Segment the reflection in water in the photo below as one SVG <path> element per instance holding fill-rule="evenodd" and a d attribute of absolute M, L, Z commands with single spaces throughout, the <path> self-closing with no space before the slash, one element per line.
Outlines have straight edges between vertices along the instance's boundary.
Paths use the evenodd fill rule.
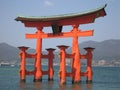
<path fill-rule="evenodd" d="M 34 86 L 35 90 L 40 90 L 42 88 L 41 84 L 43 83 L 41 82 L 34 82 Z"/>
<path fill-rule="evenodd" d="M 20 82 L 20 90 L 24 90 L 25 88 L 25 84 L 27 83 L 23 82 Z"/>
<path fill-rule="evenodd" d="M 92 90 L 92 85 L 93 84 L 90 83 L 86 84 L 87 89 Z"/>
<path fill-rule="evenodd" d="M 53 90 L 53 87 L 57 85 L 58 84 L 53 84 L 53 81 L 44 81 L 42 82 L 29 82 L 31 83 L 25 82 L 27 83 L 23 82 L 20 82 L 20 90 L 42 90 L 40 89 L 45 90 L 49 90 L 47 89 Z"/>
<path fill-rule="evenodd" d="M 72 86 L 70 87 L 72 87 L 71 90 L 83 90 L 81 88 L 81 84 L 77 84 Z"/>
<path fill-rule="evenodd" d="M 92 84 L 73 84 L 69 85 L 66 85 L 60 86 L 60 90 L 92 90 Z"/>
<path fill-rule="evenodd" d="M 66 90 L 66 85 L 60 85 L 59 88 L 59 90 Z"/>
<path fill-rule="evenodd" d="M 61 84 L 60 86 L 58 82 L 51 81 L 47 81 L 45 82 L 40 82 L 26 83 L 28 82 L 24 83 L 26 82 L 21 82 L 20 85 L 20 90 L 42 90 L 40 89 L 45 90 L 92 90 L 92 84 L 88 84 L 84 83 L 80 84 L 66 84 L 61 86 Z"/>

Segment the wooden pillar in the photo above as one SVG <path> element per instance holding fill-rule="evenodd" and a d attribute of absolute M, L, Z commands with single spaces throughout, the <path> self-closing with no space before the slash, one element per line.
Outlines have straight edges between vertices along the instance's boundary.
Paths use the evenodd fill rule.
<path fill-rule="evenodd" d="M 78 42 L 78 38 L 77 33 L 79 32 L 78 27 L 80 25 L 73 25 L 73 30 L 72 31 L 74 35 L 73 37 L 72 50 L 72 54 L 74 54 L 75 55 L 72 61 L 72 76 L 73 74 L 72 79 L 72 83 L 80 83 L 81 80 L 80 75 L 81 68 L 80 59 L 79 47 Z"/>
<path fill-rule="evenodd" d="M 21 63 L 20 66 L 21 64 L 20 69 L 20 73 L 19 71 L 20 75 L 21 82 L 25 82 L 26 76 L 26 51 L 29 47 L 20 46 L 22 47 L 18 47 L 21 51 L 20 55 L 21 59 Z"/>
<path fill-rule="evenodd" d="M 48 52 L 48 57 L 49 55 L 48 60 L 48 79 L 49 81 L 53 80 L 54 71 L 53 68 L 53 62 L 54 56 L 53 51 L 56 49 L 50 48 L 46 49 Z"/>
<path fill-rule="evenodd" d="M 66 55 L 65 49 L 69 48 L 67 47 L 69 46 L 62 45 L 61 46 L 57 46 L 60 50 L 60 69 L 59 73 L 60 77 L 60 85 L 67 83 L 66 82 L 66 63 L 65 59 Z"/>
<path fill-rule="evenodd" d="M 37 38 L 36 49 L 36 53 L 37 57 L 36 55 L 35 68 L 35 72 L 34 79 L 35 83 L 37 81 L 42 81 L 42 74 L 41 63 L 42 49 L 42 38 L 39 37 L 42 33 L 43 35 L 42 28 L 38 28 L 37 33 L 38 37 Z"/>
<path fill-rule="evenodd" d="M 92 52 L 95 48 L 87 47 L 85 48 L 84 48 L 87 52 L 86 56 L 87 60 L 87 78 L 86 82 L 89 83 L 93 82 L 92 81 L 92 77 L 93 73 L 92 68 L 92 55 L 93 57 Z"/>

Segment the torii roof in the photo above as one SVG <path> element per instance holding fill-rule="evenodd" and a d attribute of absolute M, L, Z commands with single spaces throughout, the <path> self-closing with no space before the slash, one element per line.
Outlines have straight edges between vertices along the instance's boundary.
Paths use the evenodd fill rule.
<path fill-rule="evenodd" d="M 59 15 L 47 16 L 43 16 L 37 17 L 33 16 L 31 17 L 19 16 L 14 20 L 19 21 L 20 21 L 24 23 L 26 27 L 33 27 L 46 26 L 50 26 L 54 24 L 56 24 L 60 26 L 65 25 L 81 24 L 91 23 L 94 22 L 95 18 L 102 17 L 106 15 L 106 13 L 104 9 L 106 6 L 106 5 L 103 6 L 96 9 L 85 12 L 79 13 L 65 14 Z"/>

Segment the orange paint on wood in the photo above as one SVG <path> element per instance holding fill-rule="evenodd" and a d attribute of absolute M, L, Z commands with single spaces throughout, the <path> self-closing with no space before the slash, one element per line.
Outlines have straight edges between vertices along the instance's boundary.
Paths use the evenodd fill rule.
<path fill-rule="evenodd" d="M 50 48 L 45 50 L 49 51 L 48 52 L 48 57 L 49 55 L 48 60 L 48 80 L 53 80 L 54 73 L 53 64 L 54 55 L 53 52 L 55 49 Z"/>
<path fill-rule="evenodd" d="M 87 81 L 91 81 L 92 79 L 92 54 L 93 48 L 86 48 L 84 49 L 88 52 L 84 55 L 83 56 L 80 52 L 78 44 L 78 37 L 82 37 L 93 36 L 93 34 L 94 30 L 90 30 L 82 31 L 79 29 L 78 30 L 78 26 L 82 24 L 93 23 L 96 18 L 105 16 L 106 14 L 104 9 L 106 6 L 106 5 L 102 7 L 88 12 L 70 15 L 66 15 L 46 18 L 46 17 L 41 18 L 27 17 L 18 17 L 14 20 L 21 21 L 23 24 L 24 22 L 25 27 L 33 27 L 37 28 L 37 32 L 33 34 L 26 34 L 26 38 L 29 39 L 37 39 L 36 48 L 36 53 L 34 54 L 27 54 L 25 51 L 29 48 L 27 47 L 19 47 L 19 48 L 21 51 L 20 55 L 21 59 L 20 75 L 20 79 L 24 81 L 25 81 L 26 74 L 27 75 L 33 75 L 34 73 L 34 81 L 41 81 L 42 79 L 42 75 L 48 75 L 48 79 L 53 79 L 54 72 L 53 67 L 53 57 L 54 59 L 53 49 L 47 49 L 48 53 L 48 55 L 43 55 L 42 52 L 42 39 L 45 38 L 65 38 L 72 37 L 73 41 L 72 42 L 72 54 L 66 54 L 65 49 L 69 48 L 67 47 L 69 46 L 58 46 L 58 47 L 60 50 L 60 69 L 59 73 L 60 77 L 60 84 L 65 84 L 66 82 L 66 76 L 71 77 L 72 77 L 72 82 L 75 83 L 79 83 L 81 80 L 81 76 L 85 76 L 87 77 Z M 35 59 L 34 66 L 34 71 L 26 71 L 26 58 L 33 58 Z M 53 27 L 54 25 L 62 29 L 63 26 L 68 25 L 72 25 L 74 29 L 69 32 L 60 32 L 63 30 L 58 31 Z M 43 58 L 48 58 L 48 71 L 42 71 L 41 60 Z M 66 58 L 71 58 L 72 64 L 72 72 L 66 72 Z M 86 72 L 81 72 L 81 63 L 80 59 L 87 59 L 87 68 Z M 50 27 L 54 28 L 53 33 L 45 33 L 42 31 L 43 27 Z"/>
<path fill-rule="evenodd" d="M 37 38 L 36 51 L 37 56 L 36 56 L 35 69 L 34 81 L 41 81 L 42 79 L 42 75 L 41 64 L 41 60 L 42 54 L 41 56 L 42 50 L 42 38 Z M 39 35 L 40 35 L 42 30 L 42 27 L 40 31 L 39 28 L 37 32 L 38 34 Z"/>
<path fill-rule="evenodd" d="M 65 84 L 66 82 L 66 63 L 65 59 L 66 55 L 65 49 L 69 48 L 67 47 L 69 46 L 60 45 L 62 46 L 57 46 L 60 50 L 60 84 Z"/>
<path fill-rule="evenodd" d="M 72 71 L 73 75 L 72 80 L 73 83 L 79 83 L 81 81 L 80 74 L 81 69 L 80 58 L 80 54 L 79 56 L 80 53 L 78 43 L 78 38 L 77 34 L 78 30 L 78 25 L 73 25 L 73 31 L 72 31 L 74 35 L 73 39 L 73 43 L 71 44 L 73 44 L 72 49 L 72 54 L 76 54 L 75 55 L 73 59 L 72 66 Z"/>
<path fill-rule="evenodd" d="M 87 60 L 87 71 L 86 71 L 88 75 L 87 76 L 87 82 L 92 82 L 92 77 L 93 73 L 92 68 L 92 55 L 93 57 L 92 52 L 95 48 L 87 47 L 88 48 L 84 48 L 87 52 L 86 56 Z"/>
<path fill-rule="evenodd" d="M 21 58 L 20 71 L 20 77 L 21 81 L 25 81 L 26 77 L 26 50 L 30 47 L 26 47 L 22 46 L 21 47 L 17 47 L 21 50 L 20 56 Z"/>

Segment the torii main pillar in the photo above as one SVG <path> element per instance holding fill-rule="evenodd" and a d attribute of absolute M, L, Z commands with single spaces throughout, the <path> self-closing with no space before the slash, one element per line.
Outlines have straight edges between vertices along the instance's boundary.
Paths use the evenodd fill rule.
<path fill-rule="evenodd" d="M 34 81 L 41 81 L 42 79 L 42 73 L 41 64 L 42 50 L 42 38 L 37 38 L 36 49 L 36 54 L 37 54 L 35 62 L 35 70 Z M 41 28 L 37 28 L 37 32 L 36 32 L 38 36 L 42 34 L 42 26 Z"/>
<path fill-rule="evenodd" d="M 73 31 L 71 31 L 75 34 L 73 36 L 72 49 L 72 54 L 74 54 L 75 55 L 72 61 L 72 73 L 73 71 L 72 83 L 79 83 L 81 81 L 80 76 L 81 66 L 80 61 L 80 57 L 79 52 L 80 54 L 78 43 L 78 38 L 77 33 L 81 31 L 78 30 L 78 26 L 80 25 L 73 25 Z M 86 31 L 86 33 L 87 33 L 87 32 Z"/>

